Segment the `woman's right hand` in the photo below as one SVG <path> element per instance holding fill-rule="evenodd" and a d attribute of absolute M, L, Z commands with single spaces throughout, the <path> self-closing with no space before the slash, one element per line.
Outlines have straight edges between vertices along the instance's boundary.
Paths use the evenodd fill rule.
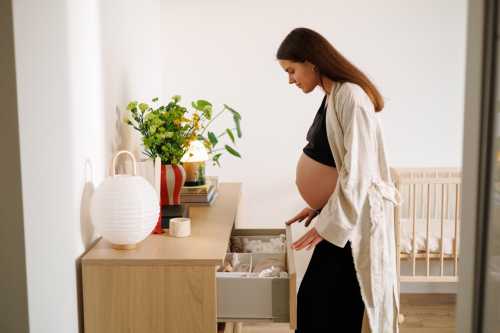
<path fill-rule="evenodd" d="M 311 222 L 319 213 L 318 211 L 308 207 L 306 207 L 295 216 L 286 222 L 286 225 L 290 225 L 296 222 L 301 222 L 305 219 L 306 219 L 305 226 L 306 228 Z"/>

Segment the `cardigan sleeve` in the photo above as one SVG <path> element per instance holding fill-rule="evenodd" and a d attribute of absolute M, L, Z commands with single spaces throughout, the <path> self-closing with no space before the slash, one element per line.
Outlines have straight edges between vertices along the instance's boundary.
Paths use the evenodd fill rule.
<path fill-rule="evenodd" d="M 336 97 L 336 104 L 340 123 L 342 130 L 345 154 L 342 165 L 340 169 L 336 188 L 318 216 L 315 227 L 320 236 L 337 246 L 344 247 L 349 239 L 352 231 L 360 219 L 361 211 L 366 200 L 372 177 L 373 164 L 376 160 L 373 124 L 374 111 L 372 102 L 359 86 L 344 82 L 344 87 L 340 87 Z M 332 122 L 336 121 L 337 113 L 332 109 L 327 115 L 327 126 L 333 126 Z"/>

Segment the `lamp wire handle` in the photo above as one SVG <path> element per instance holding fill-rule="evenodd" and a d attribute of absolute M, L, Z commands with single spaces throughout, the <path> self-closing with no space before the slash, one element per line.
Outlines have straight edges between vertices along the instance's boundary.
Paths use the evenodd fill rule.
<path fill-rule="evenodd" d="M 132 159 L 133 165 L 133 176 L 136 176 L 137 173 L 136 160 L 134 156 L 131 152 L 124 150 L 117 152 L 113 159 L 112 164 L 112 176 L 114 177 L 116 174 L 116 162 L 118 157 L 122 154 L 126 154 Z"/>

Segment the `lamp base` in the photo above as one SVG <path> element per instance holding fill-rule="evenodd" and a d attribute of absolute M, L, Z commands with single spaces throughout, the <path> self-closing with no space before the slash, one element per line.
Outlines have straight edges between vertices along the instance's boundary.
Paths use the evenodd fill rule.
<path fill-rule="evenodd" d="M 200 186 L 206 184 L 205 175 L 205 162 L 204 161 L 200 162 L 184 162 L 183 166 L 186 172 L 186 178 L 184 186 Z"/>

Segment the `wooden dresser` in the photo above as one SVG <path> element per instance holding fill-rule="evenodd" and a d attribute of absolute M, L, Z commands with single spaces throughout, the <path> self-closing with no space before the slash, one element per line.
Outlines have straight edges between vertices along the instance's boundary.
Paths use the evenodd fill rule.
<path fill-rule="evenodd" d="M 288 321 L 291 328 L 295 328 L 296 296 L 296 275 L 291 244 L 291 229 L 234 229 L 241 193 L 241 183 L 221 183 L 219 197 L 211 207 L 190 207 L 190 215 L 192 226 L 191 236 L 186 238 L 174 238 L 167 234 L 150 236 L 134 250 L 114 250 L 107 241 L 101 239 L 82 257 L 82 272 L 84 303 L 84 327 L 86 333 L 121 333 L 125 332 L 150 333 L 216 333 L 218 321 Z M 216 266 L 221 265 L 228 251 L 230 236 L 236 235 L 259 236 L 285 234 L 287 239 L 285 258 L 288 274 L 286 278 L 229 278 L 220 272 L 216 272 Z"/>

